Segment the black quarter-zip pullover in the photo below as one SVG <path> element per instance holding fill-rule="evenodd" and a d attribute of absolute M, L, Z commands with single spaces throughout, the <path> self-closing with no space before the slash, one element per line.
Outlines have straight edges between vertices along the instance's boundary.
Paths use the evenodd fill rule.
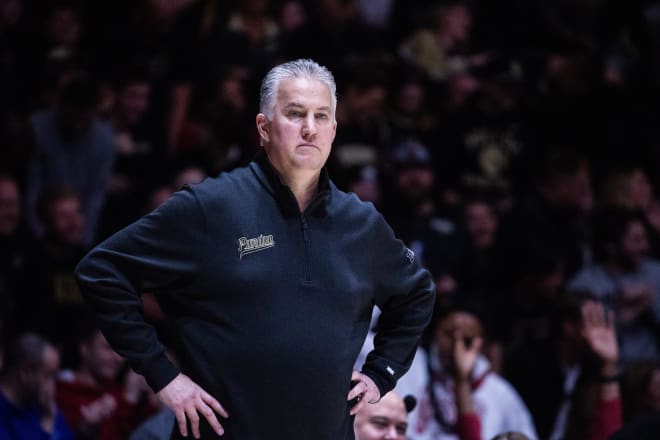
<path fill-rule="evenodd" d="M 417 265 L 411 252 L 399 241 L 373 206 L 337 189 L 323 170 L 316 197 L 302 214 L 289 187 L 283 185 L 263 152 L 249 165 L 176 192 L 164 205 L 101 243 L 81 261 L 76 272 L 82 292 L 98 314 L 100 326 L 111 344 L 157 392 L 181 371 L 169 361 L 154 329 L 143 320 L 139 295 L 143 291 L 154 292 L 167 316 L 172 320 L 182 340 L 181 370 L 220 401 L 231 417 L 222 420 L 226 440 L 334 440 L 354 438 L 347 400 L 352 368 L 367 333 L 374 304 L 383 309 L 374 348 L 361 371 L 372 378 L 383 394 L 393 388 L 398 378 L 407 371 L 420 337 L 432 314 L 434 287 L 428 272 Z M 203 422 L 201 438 L 217 438 Z"/>

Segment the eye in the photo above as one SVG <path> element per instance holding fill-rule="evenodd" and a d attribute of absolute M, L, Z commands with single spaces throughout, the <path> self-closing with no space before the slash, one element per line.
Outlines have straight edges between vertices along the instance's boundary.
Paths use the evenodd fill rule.
<path fill-rule="evenodd" d="M 289 110 L 287 114 L 288 116 L 294 118 L 298 118 L 303 116 L 302 112 L 297 110 Z"/>
<path fill-rule="evenodd" d="M 323 113 L 320 113 L 316 114 L 316 116 L 317 119 L 326 120 L 329 118 L 327 114 Z"/>

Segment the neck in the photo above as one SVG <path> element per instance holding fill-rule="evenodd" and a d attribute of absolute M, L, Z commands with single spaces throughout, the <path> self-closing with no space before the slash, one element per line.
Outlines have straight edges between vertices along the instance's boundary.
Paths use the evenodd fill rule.
<path fill-rule="evenodd" d="M 288 186 L 289 186 L 296 200 L 301 213 L 304 212 L 311 202 L 316 194 L 318 189 L 319 177 L 319 172 L 314 172 L 312 173 L 297 173 L 293 176 L 287 176 L 281 175 L 283 182 Z"/>

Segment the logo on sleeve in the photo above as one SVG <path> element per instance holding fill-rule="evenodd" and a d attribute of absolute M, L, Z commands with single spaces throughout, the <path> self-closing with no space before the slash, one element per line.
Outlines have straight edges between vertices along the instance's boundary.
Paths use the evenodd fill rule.
<path fill-rule="evenodd" d="M 242 259 L 244 255 L 250 254 L 256 252 L 273 247 L 274 247 L 275 243 L 273 235 L 264 235 L 262 234 L 255 238 L 240 237 L 238 240 L 238 246 L 239 258 Z"/>
<path fill-rule="evenodd" d="M 410 248 L 406 248 L 406 252 L 405 257 L 410 261 L 408 262 L 413 263 L 415 259 L 415 254 Z"/>

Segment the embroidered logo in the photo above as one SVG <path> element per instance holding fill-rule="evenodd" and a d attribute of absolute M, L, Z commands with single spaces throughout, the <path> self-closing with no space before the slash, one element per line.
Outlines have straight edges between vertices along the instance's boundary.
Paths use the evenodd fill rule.
<path fill-rule="evenodd" d="M 415 259 L 415 254 L 410 248 L 406 248 L 406 258 L 410 261 L 408 262 L 413 263 Z"/>
<path fill-rule="evenodd" d="M 273 235 L 264 235 L 262 234 L 255 238 L 240 237 L 238 240 L 238 246 L 239 258 L 242 259 L 244 255 L 245 255 L 259 251 L 273 247 L 274 247 L 275 243 Z"/>

